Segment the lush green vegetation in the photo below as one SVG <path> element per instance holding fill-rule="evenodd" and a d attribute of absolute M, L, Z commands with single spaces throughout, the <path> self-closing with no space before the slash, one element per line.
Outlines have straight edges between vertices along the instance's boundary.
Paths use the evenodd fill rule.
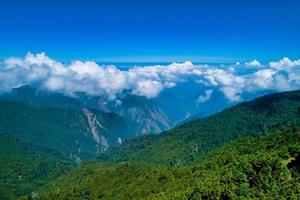
<path fill-rule="evenodd" d="M 299 199 L 300 191 L 300 181 L 299 177 L 300 169 L 300 132 L 293 130 L 286 130 L 281 133 L 272 134 L 267 136 L 259 136 L 247 137 L 228 144 L 214 151 L 203 158 L 201 162 L 197 163 L 192 166 L 179 168 L 163 166 L 150 166 L 130 163 L 110 164 L 101 164 L 94 162 L 88 162 L 64 176 L 42 188 L 39 192 L 38 199 Z M 28 199 L 27 196 L 22 199 Z"/>
<path fill-rule="evenodd" d="M 161 134 L 158 136 L 153 135 L 131 140 L 118 147 L 107 152 L 99 157 L 99 161 L 110 162 L 114 162 L 131 161 L 136 163 L 155 164 L 165 164 L 169 166 L 184 166 L 198 161 L 210 151 L 226 143 L 246 136 L 266 134 L 279 130 L 285 127 L 300 127 L 300 91 L 293 91 L 268 95 L 249 102 L 245 102 L 207 118 L 194 121 L 183 125 Z"/>
<path fill-rule="evenodd" d="M 130 140 L 100 156 L 98 160 L 112 163 L 100 163 L 96 161 L 86 162 L 70 171 L 71 167 L 69 153 L 39 147 L 7 135 L 0 135 L 0 199 L 59 199 L 300 199 L 300 193 L 300 91 L 295 91 L 268 95 L 251 101 L 240 104 L 210 117 L 185 124 L 159 135 L 146 135 Z M 0 101 L 0 131 L 13 130 L 13 134 L 26 138 L 36 143 L 58 148 L 60 144 L 63 149 L 77 150 L 78 146 L 71 147 L 76 140 L 84 143 L 85 131 L 88 129 L 85 116 L 74 109 L 34 107 L 19 103 Z M 106 124 L 120 123 L 117 120 L 110 121 L 113 117 L 101 118 L 100 114 L 97 118 Z M 86 143 L 88 149 L 90 144 Z"/>
<path fill-rule="evenodd" d="M 59 108 L 37 107 L 17 102 L 0 100 L 0 132 L 8 133 L 13 135 L 30 141 L 35 144 L 56 149 L 69 151 L 78 153 L 79 149 L 83 153 L 87 153 L 96 154 L 96 143 L 91 132 L 91 128 L 89 126 L 87 118 L 81 109 Z M 103 127 L 101 130 L 101 134 L 105 136 L 111 146 L 112 145 L 117 143 L 117 139 L 121 136 L 126 138 L 135 136 L 135 132 L 129 126 L 120 116 L 112 113 L 106 113 L 99 111 L 93 110 L 93 112 Z"/>
<path fill-rule="evenodd" d="M 62 160 L 63 159 L 67 159 L 67 154 L 54 151 L 54 150 L 39 147 L 7 135 L 0 134 L 0 199 L 12 199 L 21 195 L 29 194 L 38 188 L 53 180 L 70 170 L 71 164 Z"/>

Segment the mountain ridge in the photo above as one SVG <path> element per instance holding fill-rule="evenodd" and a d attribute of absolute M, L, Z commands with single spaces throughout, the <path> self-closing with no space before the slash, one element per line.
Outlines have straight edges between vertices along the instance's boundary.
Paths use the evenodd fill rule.
<path fill-rule="evenodd" d="M 164 132 L 158 136 L 151 136 L 140 139 L 130 140 L 117 148 L 112 149 L 98 157 L 100 161 L 109 162 L 117 162 L 128 161 L 146 163 L 157 163 L 169 165 L 186 165 L 198 160 L 209 151 L 223 144 L 242 137 L 252 135 L 266 134 L 269 132 L 276 131 L 287 126 L 296 127 L 300 127 L 300 90 L 278 93 L 271 94 L 261 97 L 248 102 L 241 103 L 209 117 L 184 124 L 168 131 Z"/>
<path fill-rule="evenodd" d="M 5 93 L 0 95 L 0 100 L 15 101 L 25 103 L 32 106 L 41 107 L 61 108 L 70 109 L 82 109 L 86 108 L 108 113 L 114 113 L 119 115 L 135 129 L 135 135 L 139 135 L 153 133 L 158 133 L 171 128 L 173 124 L 169 119 L 165 112 L 156 101 L 142 97 L 128 94 L 120 99 L 117 99 L 113 101 L 109 101 L 99 96 L 87 96 L 83 94 L 79 94 L 75 97 L 68 96 L 60 93 L 41 90 L 30 86 L 26 85 L 18 88 L 14 88 L 11 92 Z"/>
<path fill-rule="evenodd" d="M 37 107 L 32 106 L 20 102 L 16 102 L 0 100 L 0 128 L 1 132 L 5 132 L 25 139 L 40 145 L 80 153 L 80 152 L 87 153 L 96 153 L 96 143 L 93 137 L 91 127 L 89 126 L 87 117 L 82 110 L 76 109 Z M 105 126 L 106 130 L 98 133 L 106 137 L 109 137 L 109 145 L 117 145 L 117 140 L 122 134 L 125 137 L 135 137 L 134 130 L 119 116 L 112 113 L 106 113 L 96 110 L 91 110 L 99 121 L 106 125 Z"/>

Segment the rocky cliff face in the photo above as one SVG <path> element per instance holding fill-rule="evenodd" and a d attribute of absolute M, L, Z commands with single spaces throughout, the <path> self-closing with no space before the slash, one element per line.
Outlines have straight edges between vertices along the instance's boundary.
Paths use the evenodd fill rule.
<path fill-rule="evenodd" d="M 2 126 L 6 131 L 25 138 L 34 140 L 37 144 L 66 149 L 71 151 L 76 154 L 81 153 L 100 153 L 106 151 L 107 149 L 118 145 L 129 138 L 133 138 L 139 135 L 151 133 L 159 133 L 172 127 L 172 124 L 163 110 L 155 101 L 142 97 L 128 95 L 122 99 L 110 102 L 103 98 L 99 97 L 80 96 L 76 98 L 68 97 L 61 94 L 42 91 L 28 86 L 13 89 L 10 93 L 0 95 L 0 99 L 12 102 L 21 102 L 25 105 L 14 113 L 12 106 L 5 107 L 5 111 L 10 114 L 4 117 L 11 116 L 19 127 L 23 124 L 22 131 L 20 128 L 15 130 L 12 126 L 7 127 L 7 123 Z M 47 118 L 51 112 L 53 123 L 41 122 L 45 127 L 38 126 L 40 122 L 43 118 Z M 30 117 L 32 113 L 36 113 L 27 125 L 28 116 L 22 116 L 30 112 Z M 35 124 L 29 127 L 30 123 Z M 32 130 L 32 126 L 37 128 Z M 35 135 L 40 137 L 33 137 Z"/>
<path fill-rule="evenodd" d="M 104 110 L 113 112 L 117 113 L 125 119 L 134 127 L 137 129 L 137 135 L 147 134 L 149 133 L 153 133 L 157 134 L 165 130 L 170 129 L 173 125 L 164 111 L 161 107 L 152 100 L 143 97 L 135 96 L 128 96 L 123 99 L 117 103 L 115 102 L 107 102 L 103 103 L 100 99 L 98 102 L 100 108 Z"/>
<path fill-rule="evenodd" d="M 89 126 L 91 129 L 92 136 L 96 143 L 96 154 L 102 153 L 108 149 L 109 147 L 108 142 L 104 135 L 101 134 L 101 130 L 102 131 L 104 132 L 105 130 L 104 126 L 98 121 L 96 115 L 86 108 L 83 108 L 83 112 L 87 118 Z"/>
<path fill-rule="evenodd" d="M 110 147 L 117 146 L 124 140 L 135 137 L 137 135 L 135 129 L 119 115 L 115 113 L 108 113 L 97 110 L 84 108 L 75 109 L 70 108 L 43 107 L 30 105 L 23 103 L 11 101 L 6 101 L 0 100 L 0 132 L 6 133 L 29 141 L 40 146 L 67 151 L 80 156 L 81 159 L 83 155 L 90 154 L 88 155 L 98 154 L 105 151 Z"/>
<path fill-rule="evenodd" d="M 166 115 L 161 108 L 157 107 L 151 107 L 146 105 L 144 108 L 133 107 L 121 109 L 120 113 L 123 117 L 136 124 L 136 125 L 141 132 L 142 134 L 153 133 L 159 133 L 163 131 L 171 128 L 171 123 Z"/>

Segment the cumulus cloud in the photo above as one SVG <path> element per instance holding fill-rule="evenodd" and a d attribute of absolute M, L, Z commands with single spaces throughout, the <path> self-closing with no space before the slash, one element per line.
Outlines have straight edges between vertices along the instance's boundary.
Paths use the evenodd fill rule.
<path fill-rule="evenodd" d="M 259 61 L 254 60 L 244 65 L 255 67 L 251 72 L 243 73 L 239 73 L 240 67 L 238 67 L 239 63 L 228 67 L 224 66 L 195 65 L 191 62 L 175 63 L 169 65 L 139 66 L 134 67 L 127 70 L 121 70 L 113 65 L 107 65 L 103 66 L 91 61 L 74 61 L 70 63 L 64 63 L 56 61 L 48 57 L 45 53 L 35 54 L 28 53 L 24 58 L 9 58 L 3 61 L 0 65 L 0 92 L 8 92 L 13 88 L 19 87 L 25 85 L 34 85 L 42 89 L 63 93 L 66 95 L 75 96 L 79 93 L 83 93 L 87 95 L 103 96 L 110 100 L 114 100 L 126 93 L 142 96 L 149 98 L 155 98 L 162 91 L 167 88 L 175 87 L 178 83 L 192 80 L 206 88 L 204 95 L 198 98 L 199 103 L 209 100 L 213 90 L 220 90 L 229 101 L 241 101 L 244 93 L 268 90 L 282 91 L 296 89 L 300 89 L 300 60 L 291 60 L 285 57 L 281 60 L 277 61 L 273 61 L 261 68 L 255 68 L 262 65 Z"/>
<path fill-rule="evenodd" d="M 300 59 L 296 60 L 293 61 L 286 57 L 284 57 L 284 58 L 276 62 L 273 61 L 269 63 L 270 67 L 276 69 L 281 69 L 293 67 L 298 66 L 299 68 L 300 64 Z"/>
<path fill-rule="evenodd" d="M 123 71 L 112 65 L 105 66 L 101 66 L 94 62 L 88 61 L 84 62 L 80 61 L 75 61 L 68 64 L 64 64 L 51 59 L 45 53 L 35 54 L 28 53 L 24 58 L 9 58 L 4 61 L 0 69 L 0 82 L 1 84 L 0 91 L 7 92 L 14 88 L 24 85 L 28 85 L 32 84 L 39 85 L 40 88 L 73 96 L 76 96 L 76 93 L 84 93 L 88 95 L 96 95 L 105 96 L 110 100 L 114 100 L 119 95 L 126 91 L 136 95 L 144 96 L 148 98 L 154 98 L 165 88 L 174 87 L 177 82 L 184 81 L 184 78 L 190 75 L 197 75 L 201 74 L 201 70 L 190 62 L 178 63 L 174 63 L 167 66 L 155 65 L 157 66 L 135 67 L 127 71 Z"/>
<path fill-rule="evenodd" d="M 254 60 L 250 62 L 246 62 L 245 65 L 245 66 L 252 67 L 259 67 L 263 65 L 259 62 L 259 61 L 255 59 L 256 60 Z"/>
<path fill-rule="evenodd" d="M 237 101 L 241 100 L 240 93 L 242 92 L 240 87 L 224 86 L 226 87 L 222 87 L 221 90 L 224 93 L 225 97 L 231 101 Z"/>
<path fill-rule="evenodd" d="M 279 91 L 285 91 L 292 90 L 292 87 L 288 80 L 282 75 L 279 74 L 275 76 L 275 83 L 276 89 L 277 87 Z"/>
<path fill-rule="evenodd" d="M 198 102 L 203 103 L 209 100 L 211 96 L 211 95 L 213 92 L 213 90 L 211 89 L 207 89 L 209 90 L 205 90 L 205 94 L 201 96 L 198 97 Z"/>

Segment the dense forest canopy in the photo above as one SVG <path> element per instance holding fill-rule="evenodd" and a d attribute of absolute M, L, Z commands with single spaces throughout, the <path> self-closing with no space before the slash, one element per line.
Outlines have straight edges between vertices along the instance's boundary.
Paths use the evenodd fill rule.
<path fill-rule="evenodd" d="M 210 153 L 203 158 L 201 162 L 196 162 L 192 166 L 180 168 L 127 163 L 113 164 L 103 164 L 96 162 L 87 162 L 80 167 L 72 171 L 65 176 L 49 184 L 38 192 L 38 199 L 279 199 L 283 197 L 290 199 L 297 199 L 300 194 L 300 181 L 299 177 L 300 169 L 299 163 L 300 143 L 300 132 L 295 130 L 288 129 L 281 132 L 263 136 L 256 137 L 250 136 L 228 144 Z"/>

